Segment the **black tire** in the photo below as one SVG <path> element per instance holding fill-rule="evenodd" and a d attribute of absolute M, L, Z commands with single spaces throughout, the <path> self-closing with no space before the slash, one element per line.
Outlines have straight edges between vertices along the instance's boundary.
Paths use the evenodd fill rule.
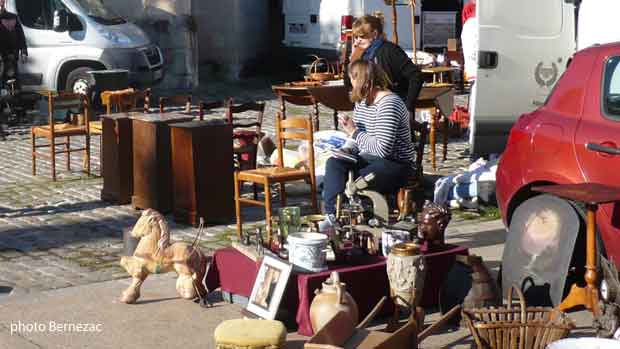
<path fill-rule="evenodd" d="M 556 305 L 565 297 L 565 287 L 567 274 L 571 264 L 575 262 L 572 240 L 578 243 L 579 238 L 584 235 L 585 225 L 581 216 L 572 203 L 551 195 L 539 195 L 526 200 L 517 207 L 512 217 L 502 259 L 502 288 L 504 295 L 511 285 L 516 285 L 523 290 L 529 305 Z"/>
<path fill-rule="evenodd" d="M 72 70 L 67 76 L 65 86 L 65 90 L 67 91 L 89 95 L 90 91 L 90 87 L 94 85 L 94 80 L 92 76 L 88 72 L 97 69 L 90 67 L 79 67 Z"/>

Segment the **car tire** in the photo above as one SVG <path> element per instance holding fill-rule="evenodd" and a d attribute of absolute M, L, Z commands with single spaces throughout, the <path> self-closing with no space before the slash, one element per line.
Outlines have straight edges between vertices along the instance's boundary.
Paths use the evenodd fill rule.
<path fill-rule="evenodd" d="M 515 210 L 511 220 L 502 258 L 501 285 L 504 293 L 513 285 L 517 286 L 525 293 L 527 304 L 536 305 L 546 305 L 557 304 L 565 297 L 567 276 L 571 264 L 575 262 L 574 247 L 580 237 L 584 235 L 585 227 L 584 220 L 574 205 L 569 201 L 550 195 L 545 194 L 532 197 L 520 204 Z"/>
<path fill-rule="evenodd" d="M 90 87 L 94 84 L 94 80 L 91 74 L 88 73 L 88 71 L 97 70 L 91 67 L 79 67 L 72 70 L 67 76 L 65 87 L 65 90 L 75 93 L 79 93 L 89 95 L 90 91 Z"/>

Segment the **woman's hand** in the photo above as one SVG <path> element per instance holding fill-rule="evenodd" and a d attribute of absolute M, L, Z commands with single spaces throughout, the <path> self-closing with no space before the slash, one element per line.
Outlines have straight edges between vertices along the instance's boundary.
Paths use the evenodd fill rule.
<path fill-rule="evenodd" d="M 339 122 L 344 132 L 349 136 L 350 136 L 356 131 L 356 127 L 354 123 L 352 118 L 346 115 L 339 115 Z"/>

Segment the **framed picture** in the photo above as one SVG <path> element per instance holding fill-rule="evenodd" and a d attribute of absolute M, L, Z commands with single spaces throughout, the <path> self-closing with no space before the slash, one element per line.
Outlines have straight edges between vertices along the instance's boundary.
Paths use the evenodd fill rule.
<path fill-rule="evenodd" d="M 246 310 L 263 318 L 273 320 L 275 317 L 283 294 L 285 289 L 292 269 L 292 265 L 284 261 L 268 255 L 265 255 L 260 266 L 248 303 Z"/>

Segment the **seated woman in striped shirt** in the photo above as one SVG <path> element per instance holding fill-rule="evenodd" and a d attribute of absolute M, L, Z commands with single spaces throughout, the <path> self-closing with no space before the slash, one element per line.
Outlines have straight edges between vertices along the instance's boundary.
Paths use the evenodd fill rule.
<path fill-rule="evenodd" d="M 402 99 L 388 89 L 389 81 L 380 66 L 368 61 L 358 60 L 351 64 L 349 72 L 352 85 L 351 99 L 355 104 L 353 118 L 342 116 L 340 122 L 342 128 L 355 142 L 359 151 L 357 162 L 331 157 L 327 162 L 322 196 L 324 201 L 327 218 L 320 226 L 320 230 L 325 230 L 335 223 L 334 215 L 337 195 L 344 191 L 349 171 L 353 169 L 355 178 L 372 173 L 376 176 L 370 184 L 370 189 L 386 194 L 394 193 L 405 184 L 409 175 L 413 173 L 415 160 L 414 146 L 412 142 L 408 111 Z"/>

